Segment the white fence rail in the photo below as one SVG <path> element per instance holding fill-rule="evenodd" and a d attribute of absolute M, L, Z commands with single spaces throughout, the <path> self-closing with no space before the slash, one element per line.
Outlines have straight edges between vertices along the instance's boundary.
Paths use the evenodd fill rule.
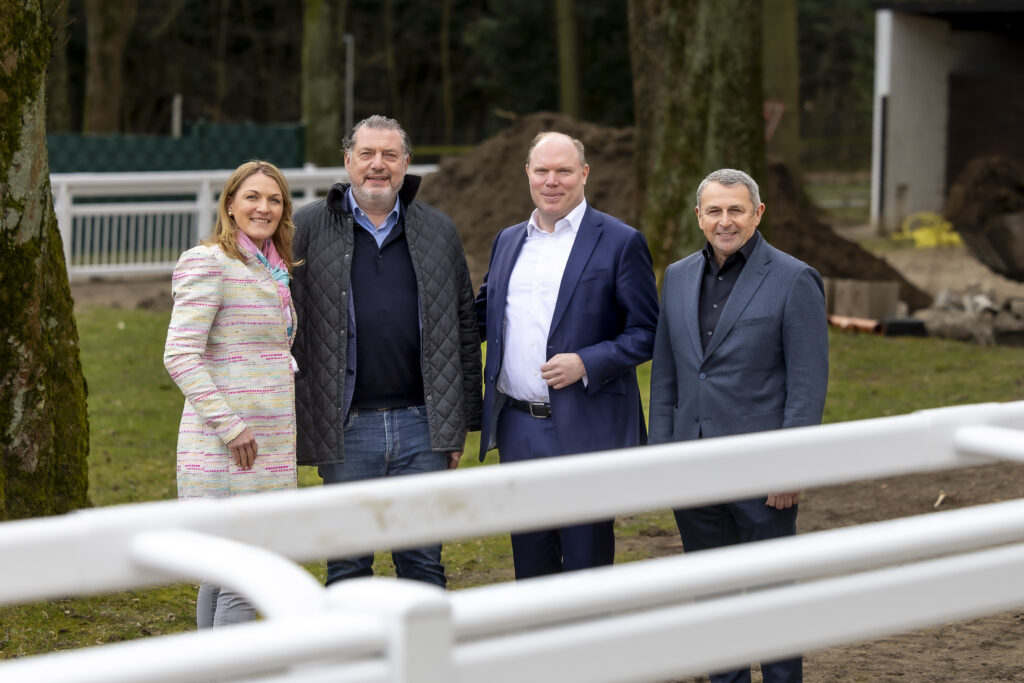
<path fill-rule="evenodd" d="M 133 173 L 85 173 L 51 174 L 51 183 L 58 223 L 63 242 L 69 277 L 77 279 L 93 276 L 122 276 L 171 272 L 180 254 L 211 233 L 216 215 L 216 203 L 221 189 L 231 172 L 227 170 Z M 308 166 L 300 169 L 281 169 L 289 183 L 297 207 L 325 194 L 332 183 L 348 179 L 344 167 L 321 168 Z M 421 175 L 436 171 L 437 165 L 412 165 L 408 172 Z"/>
<path fill-rule="evenodd" d="M 227 677 L 264 681 L 351 681 L 400 683 L 539 681 L 654 681 L 794 654 L 1024 605 L 1024 499 L 521 582 L 450 592 L 398 580 L 360 579 L 322 588 L 294 562 L 574 522 L 658 508 L 679 507 L 868 478 L 1024 459 L 1024 402 L 943 408 L 893 417 L 460 471 L 230 499 L 120 506 L 0 525 L 0 557 L 5 558 L 0 604 L 190 580 L 214 581 L 247 594 L 266 617 L 260 622 L 0 662 L 0 681 L 188 681 Z"/>

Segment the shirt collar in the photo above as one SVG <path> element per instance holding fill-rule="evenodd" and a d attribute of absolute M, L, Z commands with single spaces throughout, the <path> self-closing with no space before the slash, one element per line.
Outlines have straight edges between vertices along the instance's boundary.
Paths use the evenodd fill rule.
<path fill-rule="evenodd" d="M 754 233 L 740 249 L 729 256 L 722 264 L 722 268 L 731 263 L 741 259 L 745 262 L 749 260 L 760 239 L 759 231 L 755 229 Z M 714 253 L 713 248 L 707 240 L 701 252 L 708 263 L 717 264 L 714 259 Z"/>
<path fill-rule="evenodd" d="M 584 199 L 572 210 L 563 218 L 557 221 L 555 225 L 554 233 L 558 233 L 565 230 L 569 230 L 574 235 L 578 231 L 587 208 L 587 201 Z M 538 232 L 545 232 L 539 228 L 538 217 L 539 212 L 536 208 L 529 219 L 527 231 L 528 235 Z"/>

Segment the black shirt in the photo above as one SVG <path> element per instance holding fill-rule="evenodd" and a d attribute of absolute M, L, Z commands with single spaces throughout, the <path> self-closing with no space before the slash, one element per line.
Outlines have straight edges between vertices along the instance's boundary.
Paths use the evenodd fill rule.
<path fill-rule="evenodd" d="M 720 269 L 716 263 L 712 246 L 706 242 L 705 247 L 701 250 L 706 262 L 702 278 L 699 305 L 699 320 L 702 348 L 706 349 L 713 336 L 723 310 L 739 277 L 751 254 L 761 238 L 757 230 L 741 248 L 726 258 Z"/>

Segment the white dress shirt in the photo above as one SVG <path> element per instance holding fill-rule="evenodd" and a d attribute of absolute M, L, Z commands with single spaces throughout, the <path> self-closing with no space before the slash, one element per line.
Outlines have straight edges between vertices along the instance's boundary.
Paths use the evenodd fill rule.
<path fill-rule="evenodd" d="M 556 222 L 554 232 L 548 233 L 538 227 L 538 212 L 534 210 L 527 227 L 527 235 L 509 279 L 503 330 L 504 353 L 502 365 L 497 382 L 497 390 L 516 399 L 535 402 L 548 402 L 548 386 L 542 377 L 540 368 L 547 360 L 547 342 L 554 310 L 564 271 L 587 205 L 585 199 L 565 217 Z"/>

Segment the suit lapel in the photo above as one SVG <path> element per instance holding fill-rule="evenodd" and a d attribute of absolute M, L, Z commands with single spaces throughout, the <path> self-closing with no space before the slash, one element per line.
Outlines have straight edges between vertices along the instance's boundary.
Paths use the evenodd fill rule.
<path fill-rule="evenodd" d="M 566 310 L 571 297 L 603 231 L 600 218 L 592 208 L 588 206 L 585 212 L 571 249 L 561 281 L 549 331 L 549 336 L 556 330 Z"/>
<path fill-rule="evenodd" d="M 762 237 L 740 275 L 729 297 L 714 333 L 704 355 L 709 356 L 722 342 L 732 329 L 739 317 L 761 285 L 770 268 L 770 258 L 764 238 Z"/>
<path fill-rule="evenodd" d="M 487 299 L 497 305 L 495 320 L 503 321 L 507 302 L 507 295 L 510 277 L 514 266 L 524 243 L 527 232 L 527 224 L 523 223 L 512 228 L 508 237 L 509 246 L 498 254 L 492 268 L 492 272 L 488 273 L 488 289 L 493 288 L 493 293 L 488 290 Z M 491 316 L 488 311 L 488 320 Z"/>
<path fill-rule="evenodd" d="M 695 257 L 683 274 L 681 298 L 683 307 L 683 320 L 695 352 L 698 357 L 703 357 L 704 351 L 702 346 L 699 313 L 699 305 L 703 271 L 706 263 L 703 256 Z"/>

